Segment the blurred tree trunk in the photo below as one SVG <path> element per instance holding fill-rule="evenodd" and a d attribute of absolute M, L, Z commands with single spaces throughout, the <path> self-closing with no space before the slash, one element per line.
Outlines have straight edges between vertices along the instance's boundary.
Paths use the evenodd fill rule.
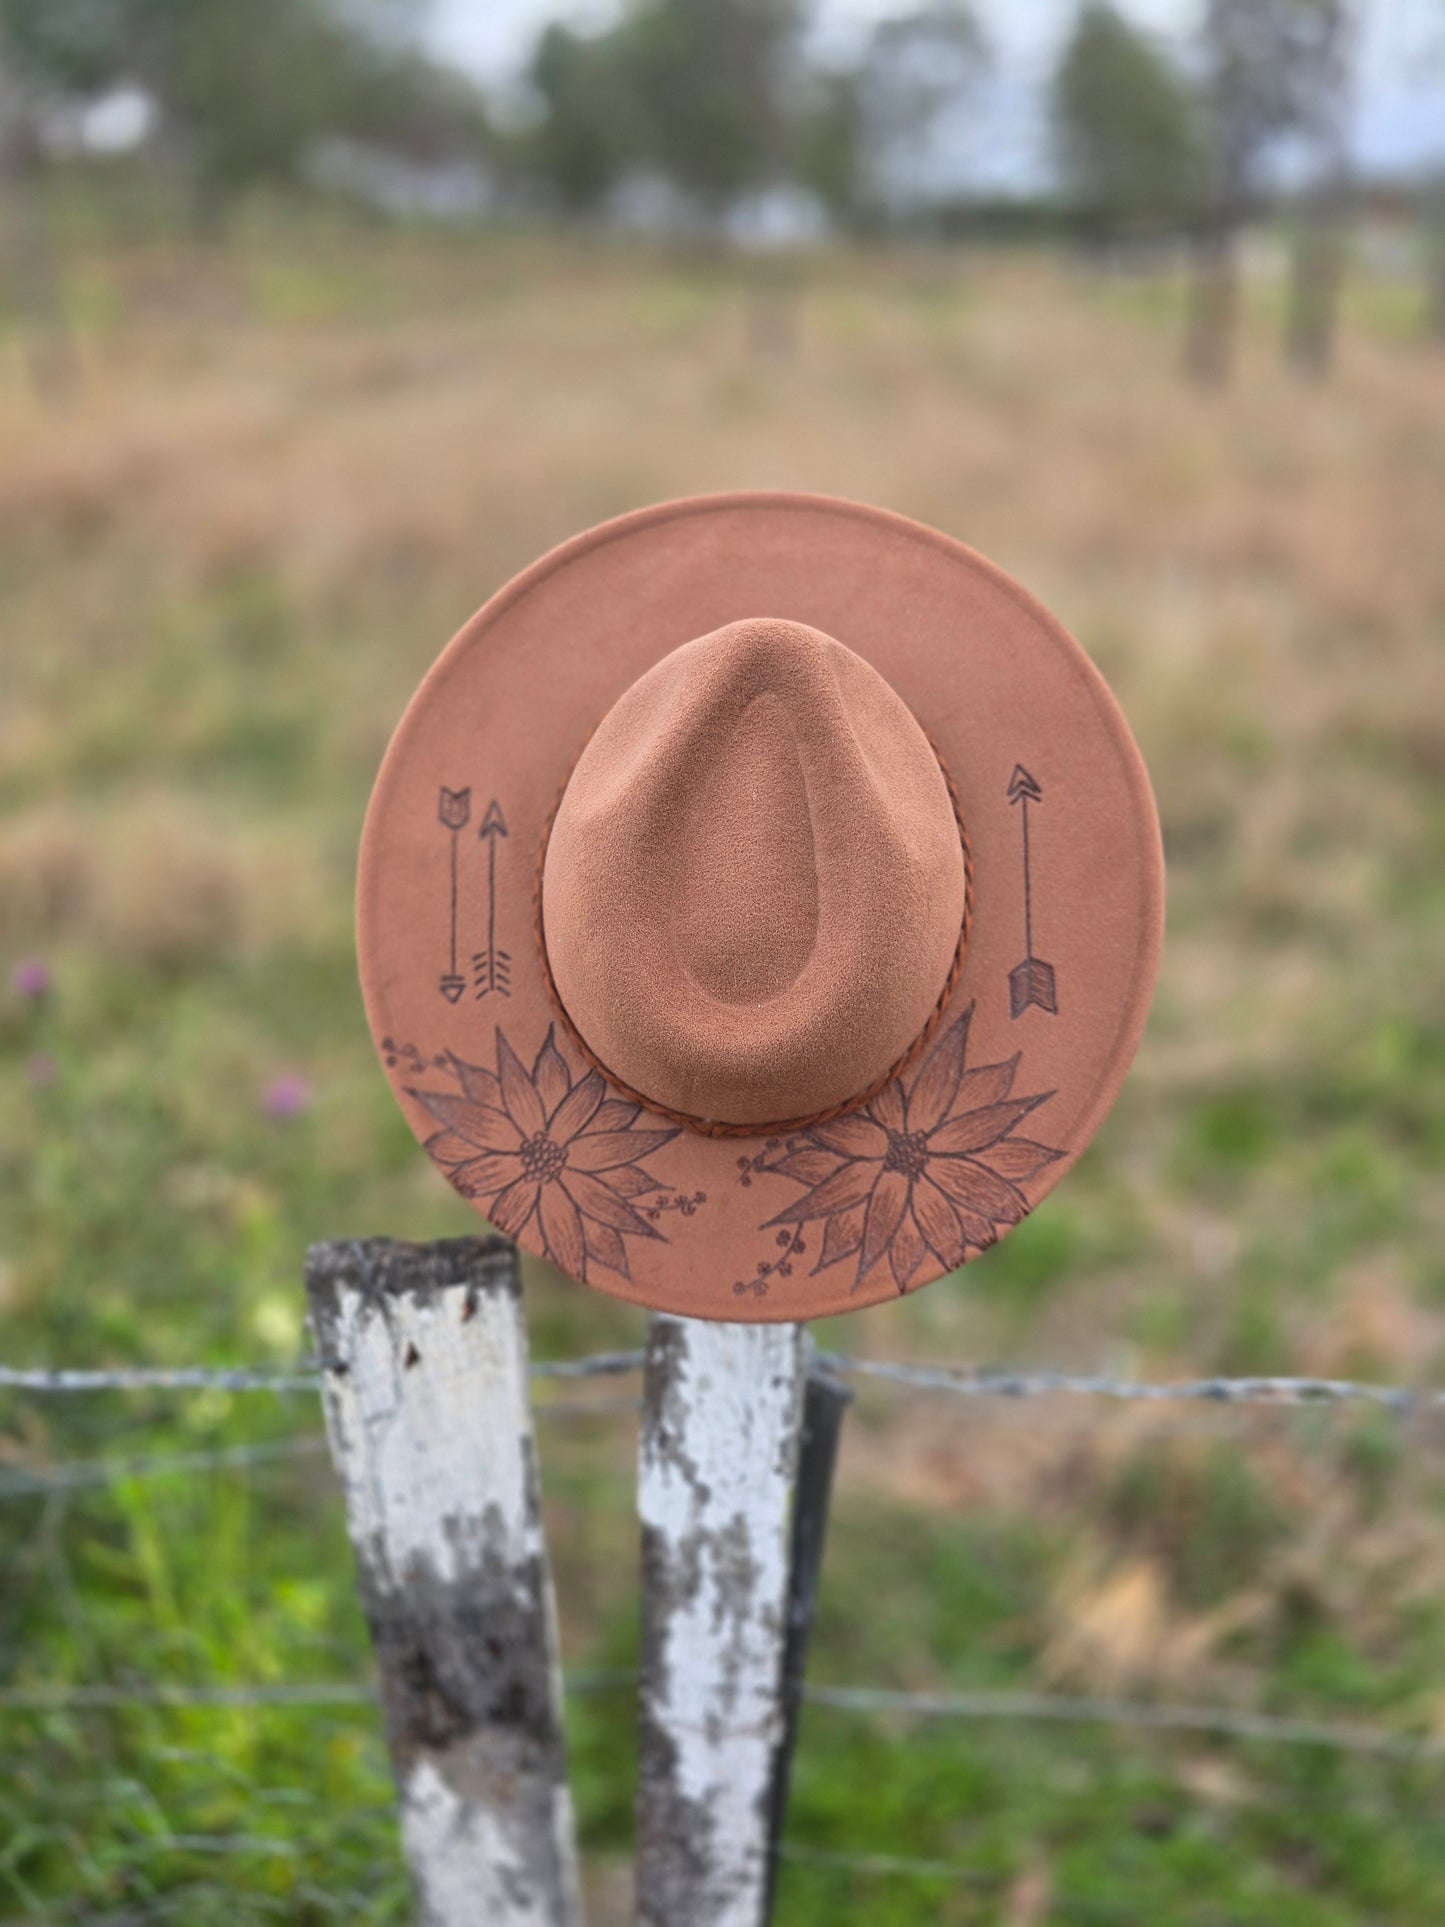
<path fill-rule="evenodd" d="M 796 360 L 799 348 L 801 296 L 801 276 L 796 263 L 790 258 L 764 256 L 750 266 L 747 279 L 747 339 L 750 356 L 782 363 Z"/>
<path fill-rule="evenodd" d="M 78 367 L 65 308 L 53 239 L 39 184 L 41 154 L 33 117 L 21 86 L 0 66 L 0 258 L 26 338 L 31 376 L 38 393 L 58 400 L 76 386 Z"/>
<path fill-rule="evenodd" d="M 1340 295 L 1344 277 L 1350 200 L 1349 123 L 1351 92 L 1349 81 L 1349 20 L 1345 0 L 1319 0 L 1316 12 L 1318 36 L 1300 81 L 1301 117 L 1314 157 L 1314 176 L 1301 201 L 1286 305 L 1284 348 L 1287 361 L 1304 376 L 1319 380 L 1329 373 L 1335 353 Z"/>
<path fill-rule="evenodd" d="M 1208 0 L 1203 33 L 1208 68 L 1206 128 L 1206 206 L 1195 232 L 1193 271 L 1184 359 L 1186 373 L 1200 385 L 1218 387 L 1227 382 L 1232 372 L 1239 310 L 1238 235 L 1244 221 L 1249 168 L 1254 146 L 1253 110 L 1255 21 L 1252 0 Z"/>
<path fill-rule="evenodd" d="M 1422 211 L 1424 260 L 1426 280 L 1425 329 L 1428 339 L 1445 345 L 1445 174 L 1430 183 L 1423 200 Z"/>
<path fill-rule="evenodd" d="M 1203 386 L 1223 386 L 1232 372 L 1239 300 L 1237 222 L 1221 213 L 1208 219 L 1196 233 L 1184 364 L 1190 377 Z"/>
<path fill-rule="evenodd" d="M 1301 210 L 1302 225 L 1293 250 L 1285 319 L 1285 356 L 1299 374 L 1320 380 L 1329 374 L 1335 358 L 1340 298 L 1345 272 L 1347 233 L 1347 189 L 1342 185 L 1314 199 Z"/>

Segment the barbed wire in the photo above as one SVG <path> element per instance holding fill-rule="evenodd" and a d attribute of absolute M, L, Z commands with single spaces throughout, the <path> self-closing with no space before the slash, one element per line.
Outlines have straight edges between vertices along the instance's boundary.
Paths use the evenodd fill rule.
<path fill-rule="evenodd" d="M 1394 1410 L 1445 1409 L 1445 1389 L 1339 1379 L 1277 1376 L 1226 1377 L 1155 1381 L 1048 1371 L 1020 1372 L 925 1366 L 820 1350 L 813 1355 L 818 1366 L 829 1373 L 897 1383 L 913 1389 L 1004 1400 L 1059 1396 L 1082 1396 L 1134 1402 L 1192 1402 L 1315 1407 L 1364 1402 Z M 45 1394 L 146 1390 L 206 1390 L 289 1393 L 318 1390 L 325 1371 L 345 1368 L 323 1360 L 305 1360 L 290 1369 L 129 1367 L 106 1369 L 0 1367 L 0 1388 Z M 635 1350 L 597 1353 L 569 1360 L 534 1361 L 528 1369 L 533 1380 L 572 1380 L 629 1374 L 644 1367 L 645 1353 Z"/>
<path fill-rule="evenodd" d="M 0 1688 L 0 1710 L 39 1713 L 60 1713 L 69 1711 L 303 1708 L 331 1705 L 372 1705 L 378 1697 L 373 1689 L 361 1683 L 324 1681 L 289 1684 L 193 1687 L 152 1681 L 121 1684 L 92 1684 L 61 1688 L 48 1686 Z"/>
<path fill-rule="evenodd" d="M 320 1368 L 303 1363 L 286 1371 L 244 1368 L 178 1368 L 126 1367 L 107 1369 L 17 1368 L 0 1365 L 0 1388 L 43 1394 L 55 1394 L 153 1390 L 217 1390 L 231 1392 L 314 1392 L 320 1384 Z"/>
<path fill-rule="evenodd" d="M 843 1712 L 893 1714 L 922 1719 L 994 1720 L 1125 1727 L 1293 1746 L 1309 1746 L 1418 1763 L 1445 1762 L 1445 1738 L 1415 1737 L 1352 1723 L 1258 1713 L 1246 1709 L 1163 1702 L 1118 1700 L 1007 1690 L 931 1692 L 861 1686 L 805 1684 L 802 1697 L 810 1704 Z M 73 1711 L 302 1709 L 323 1706 L 372 1706 L 378 1699 L 373 1687 L 349 1681 L 200 1686 L 174 1685 L 152 1681 L 70 1686 L 46 1685 L 0 1689 L 0 1711 L 45 1714 Z M 567 1693 L 585 1697 L 623 1690 L 636 1683 L 637 1674 L 629 1669 L 600 1669 L 566 1674 Z"/>
<path fill-rule="evenodd" d="M 1373 1403 L 1397 1410 L 1445 1407 L 1445 1390 L 1349 1380 L 1291 1377 L 1217 1377 L 1172 1381 L 1129 1380 L 1100 1375 L 1051 1372 L 972 1371 L 897 1363 L 853 1355 L 819 1352 L 816 1361 L 826 1371 L 894 1382 L 916 1389 L 977 1397 L 1016 1399 L 1061 1395 L 1078 1395 L 1136 1402 L 1201 1402 L 1287 1406 L 1326 1406 L 1354 1402 Z"/>
<path fill-rule="evenodd" d="M 1124 1702 L 1093 1698 L 1006 1691 L 931 1693 L 862 1687 L 809 1685 L 803 1691 L 811 1703 L 852 1712 L 896 1712 L 919 1718 L 1034 1720 L 1063 1723 L 1127 1725 L 1161 1731 L 1192 1732 L 1280 1744 L 1309 1745 L 1416 1761 L 1445 1760 L 1445 1739 L 1410 1737 L 1360 1725 L 1254 1713 L 1247 1710 L 1154 1702 Z"/>
<path fill-rule="evenodd" d="M 0 1389 L 52 1394 L 150 1390 L 205 1390 L 288 1393 L 314 1391 L 320 1387 L 325 1371 L 346 1369 L 334 1361 L 307 1359 L 285 1369 L 211 1367 L 19 1368 L 0 1365 Z M 535 1380 L 569 1380 L 626 1374 L 639 1370 L 645 1361 L 643 1351 L 601 1352 L 575 1359 L 534 1361 L 528 1370 Z"/>
<path fill-rule="evenodd" d="M 106 1457 L 60 1463 L 37 1470 L 21 1467 L 0 1469 L 0 1500 L 106 1486 L 134 1479 L 143 1480 L 177 1474 L 242 1468 L 322 1453 L 326 1442 L 324 1432 L 314 1431 L 284 1439 L 173 1454 L 161 1454 L 128 1458 Z"/>
<path fill-rule="evenodd" d="M 327 1443 L 324 1432 L 316 1430 L 277 1440 L 188 1452 L 130 1457 L 102 1456 L 37 1468 L 0 1465 L 0 1501 L 78 1490 L 102 1488 L 125 1481 L 158 1479 L 178 1474 L 226 1471 L 322 1454 Z M 533 1408 L 539 1420 L 581 1419 L 639 1410 L 636 1397 L 600 1398 L 553 1398 Z"/>

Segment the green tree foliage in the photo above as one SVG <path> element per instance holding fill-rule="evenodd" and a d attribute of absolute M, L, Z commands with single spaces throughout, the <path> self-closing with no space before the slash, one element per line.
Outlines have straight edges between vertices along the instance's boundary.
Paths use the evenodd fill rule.
<path fill-rule="evenodd" d="M 848 71 L 827 71 L 811 75 L 793 143 L 797 178 L 844 227 L 851 226 L 863 212 L 865 195 L 862 107 L 858 74 Z"/>
<path fill-rule="evenodd" d="M 412 6 L 337 0 L 70 0 L 0 0 L 0 30 L 10 66 L 39 98 L 81 98 L 122 82 L 141 87 L 156 105 L 160 150 L 186 168 L 202 218 L 217 219 L 240 192 L 256 183 L 292 181 L 307 151 L 324 135 L 346 134 L 422 154 L 483 140 L 481 101 L 460 79 L 423 58 L 404 34 Z"/>
<path fill-rule="evenodd" d="M 926 163 L 940 125 L 966 102 L 988 67 L 989 45 L 975 13 L 963 0 L 928 0 L 907 13 L 883 19 L 873 30 L 857 80 L 865 200 L 872 213 L 891 213 L 916 199 L 920 189 L 919 168 Z"/>
<path fill-rule="evenodd" d="M 559 23 L 546 26 L 532 56 L 529 77 L 543 110 L 537 127 L 526 137 L 522 159 L 567 209 L 587 213 L 599 203 L 640 149 L 640 131 L 632 102 L 633 76 L 629 68 L 627 36 L 618 32 L 597 36 L 581 36 Z"/>
<path fill-rule="evenodd" d="M 1066 193 L 1090 225 L 1103 232 L 1167 228 L 1179 224 L 1197 207 L 1201 184 L 1201 149 L 1195 105 L 1186 84 L 1154 43 L 1103 0 L 1091 0 L 1081 9 L 1055 75 L 1052 91 L 1053 122 Z"/>
<path fill-rule="evenodd" d="M 105 0 L 0 0 L 0 65 L 16 84 L 41 97 L 70 98 L 92 92 L 116 78 L 123 42 L 116 6 Z"/>
<path fill-rule="evenodd" d="M 625 24 L 647 159 L 714 215 L 743 193 L 778 177 L 788 162 L 797 41 L 804 21 L 801 0 L 641 0 Z"/>
<path fill-rule="evenodd" d="M 527 142 L 536 167 L 559 200 L 576 210 L 594 206 L 629 168 L 651 169 L 669 178 L 707 217 L 715 219 L 739 196 L 795 171 L 805 99 L 799 43 L 805 19 L 804 0 L 633 0 L 617 25 L 606 33 L 584 37 L 556 24 L 542 32 L 529 73 L 542 109 L 541 121 Z"/>

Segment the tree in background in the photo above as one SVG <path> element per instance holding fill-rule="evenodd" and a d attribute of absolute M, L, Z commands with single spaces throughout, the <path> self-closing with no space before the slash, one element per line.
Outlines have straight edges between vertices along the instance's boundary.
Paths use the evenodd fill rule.
<path fill-rule="evenodd" d="M 46 110 L 58 101 L 83 97 L 105 83 L 113 67 L 114 35 L 101 0 L 0 0 L 0 242 L 30 346 L 29 362 L 37 389 L 58 395 L 73 385 L 76 369 L 59 268 L 42 189 L 44 153 L 43 124 Z"/>
<path fill-rule="evenodd" d="M 865 195 L 862 111 L 858 73 L 848 70 L 815 72 L 808 77 L 792 145 L 798 183 L 815 195 L 842 229 L 854 227 L 862 211 Z"/>
<path fill-rule="evenodd" d="M 425 59 L 410 37 L 421 17 L 415 0 L 144 0 L 0 0 L 0 41 L 8 51 L 11 70 L 40 105 L 90 98 L 106 87 L 133 84 L 150 97 L 158 120 L 157 148 L 185 175 L 199 225 L 218 226 L 241 193 L 258 184 L 295 182 L 307 153 L 325 136 L 344 135 L 433 154 L 444 139 L 478 145 L 486 129 L 480 99 L 459 77 Z"/>
<path fill-rule="evenodd" d="M 1052 116 L 1065 193 L 1093 234 L 1109 236 L 1174 229 L 1189 220 L 1197 209 L 1201 182 L 1201 154 L 1195 102 L 1186 84 L 1155 44 L 1103 0 L 1091 0 L 1081 9 L 1054 76 L 1051 98 Z"/>
<path fill-rule="evenodd" d="M 1426 183 L 1420 198 L 1419 212 L 1424 234 L 1426 293 L 1424 322 L 1427 338 L 1445 345 L 1445 174 L 1438 174 Z"/>
<path fill-rule="evenodd" d="M 917 196 L 920 165 L 939 126 L 968 98 L 987 62 L 987 46 L 976 17 L 963 0 L 932 0 L 876 26 L 856 69 L 810 68 L 803 49 L 812 0 L 631 0 L 616 26 L 586 37 L 556 24 L 544 29 L 533 54 L 529 76 L 541 110 L 538 126 L 523 139 L 521 160 L 536 171 L 562 206 L 582 213 L 596 208 L 630 169 L 648 169 L 670 180 L 710 225 L 741 197 L 772 184 L 791 181 L 810 189 L 842 225 L 893 217 Z"/>
<path fill-rule="evenodd" d="M 708 224 L 716 224 L 738 197 L 793 174 L 803 75 L 801 41 L 805 20 L 805 0 L 631 0 L 618 23 L 605 33 L 583 36 L 555 23 L 543 30 L 530 63 L 530 79 L 541 108 L 540 124 L 522 140 L 520 159 L 532 166 L 563 207 L 582 212 L 596 207 L 629 171 L 642 168 L 668 178 Z"/>
<path fill-rule="evenodd" d="M 537 126 L 524 135 L 518 156 L 524 169 L 536 175 L 568 212 L 585 215 L 596 209 L 638 153 L 639 133 L 630 103 L 631 83 L 623 37 L 617 33 L 586 37 L 554 22 L 544 29 L 530 61 L 529 78 L 542 110 Z"/>
<path fill-rule="evenodd" d="M 1208 0 L 1202 36 L 1206 73 L 1207 185 L 1204 209 L 1197 231 L 1196 264 L 1186 349 L 1186 368 L 1199 381 L 1214 385 L 1227 379 L 1232 363 L 1238 304 L 1237 246 L 1239 230 L 1260 189 L 1260 167 L 1264 156 L 1281 135 L 1308 127 L 1318 91 L 1332 63 L 1320 59 L 1322 20 L 1337 0 Z"/>
<path fill-rule="evenodd" d="M 1333 361 L 1339 303 L 1344 274 L 1351 183 L 1349 149 L 1353 23 L 1346 0 L 1317 0 L 1302 9 L 1294 73 L 1295 119 L 1309 158 L 1310 176 L 1299 198 L 1285 324 L 1285 356 L 1300 373 L 1317 378 L 1326 375 Z"/>
<path fill-rule="evenodd" d="M 990 47 L 976 14 L 964 0 L 929 0 L 909 13 L 881 20 L 872 32 L 856 82 L 864 209 L 889 218 L 926 195 L 926 181 L 921 175 L 932 144 L 946 120 L 965 105 L 989 66 Z"/>
<path fill-rule="evenodd" d="M 788 168 L 804 11 L 802 0 L 641 0 L 624 24 L 637 109 L 645 142 L 645 157 L 715 219 L 740 195 L 778 179 Z"/>

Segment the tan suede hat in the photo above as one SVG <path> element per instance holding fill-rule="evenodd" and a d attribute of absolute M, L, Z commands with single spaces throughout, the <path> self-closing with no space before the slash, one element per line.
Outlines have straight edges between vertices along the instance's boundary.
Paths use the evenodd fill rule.
<path fill-rule="evenodd" d="M 822 497 L 747 493 L 670 502 L 603 525 L 553 550 L 501 591 L 455 636 L 414 697 L 383 761 L 363 836 L 358 905 L 362 984 L 374 1034 L 406 1117 L 452 1185 L 497 1227 L 578 1280 L 653 1307 L 717 1318 L 797 1319 L 829 1314 L 927 1284 L 994 1243 L 1050 1191 L 1099 1128 L 1132 1059 L 1155 981 L 1162 930 L 1162 855 L 1148 776 L 1115 701 L 1077 644 L 1007 576 L 952 539 L 886 512 Z"/>

